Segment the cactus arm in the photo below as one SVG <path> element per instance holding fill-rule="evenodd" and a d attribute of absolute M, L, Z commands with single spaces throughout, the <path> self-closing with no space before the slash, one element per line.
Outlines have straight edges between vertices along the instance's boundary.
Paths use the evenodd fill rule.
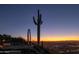
<path fill-rule="evenodd" d="M 39 9 L 38 11 L 38 19 L 39 17 Z"/>
<path fill-rule="evenodd" d="M 35 20 L 34 16 L 33 15 L 33 20 L 35 25 L 37 25 L 36 21 Z"/>
<path fill-rule="evenodd" d="M 40 24 L 44 23 L 43 22 L 41 19 L 42 17 L 41 13 L 40 16 Z"/>
<path fill-rule="evenodd" d="M 41 21 L 41 25 L 43 22 L 44 21 Z"/>

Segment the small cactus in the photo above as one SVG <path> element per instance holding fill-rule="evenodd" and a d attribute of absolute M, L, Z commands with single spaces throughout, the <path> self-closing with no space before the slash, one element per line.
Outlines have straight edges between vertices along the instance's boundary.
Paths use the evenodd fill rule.
<path fill-rule="evenodd" d="M 31 45 L 31 33 L 30 29 L 28 29 L 27 34 L 27 41 L 28 45 Z"/>
<path fill-rule="evenodd" d="M 38 11 L 38 15 L 36 20 L 34 16 L 33 17 L 34 24 L 37 26 L 37 42 L 39 46 L 40 43 L 40 27 L 42 23 L 43 23 L 41 19 L 42 17 L 43 16 L 39 13 L 39 9 Z"/>

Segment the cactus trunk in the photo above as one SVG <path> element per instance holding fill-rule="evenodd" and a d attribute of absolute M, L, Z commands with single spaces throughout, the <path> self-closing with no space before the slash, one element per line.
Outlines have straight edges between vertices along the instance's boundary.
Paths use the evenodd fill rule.
<path fill-rule="evenodd" d="M 38 45 L 40 45 L 40 25 L 38 25 L 37 28 L 37 35 Z"/>

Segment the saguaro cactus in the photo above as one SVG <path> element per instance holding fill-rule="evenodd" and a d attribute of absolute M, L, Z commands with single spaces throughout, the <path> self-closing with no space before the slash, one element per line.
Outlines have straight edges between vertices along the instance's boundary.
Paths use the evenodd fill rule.
<path fill-rule="evenodd" d="M 39 9 L 38 11 L 38 15 L 36 20 L 34 16 L 33 17 L 34 24 L 37 26 L 37 42 L 39 46 L 40 43 L 40 27 L 42 23 L 42 19 L 41 21 L 42 16 L 39 12 Z"/>
<path fill-rule="evenodd" d="M 31 33 L 30 29 L 28 29 L 27 34 L 27 41 L 28 45 L 31 45 Z"/>

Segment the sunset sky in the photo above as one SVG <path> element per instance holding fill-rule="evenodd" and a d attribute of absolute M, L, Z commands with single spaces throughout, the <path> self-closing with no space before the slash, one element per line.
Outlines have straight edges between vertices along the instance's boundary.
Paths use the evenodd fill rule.
<path fill-rule="evenodd" d="M 8 34 L 16 37 L 20 36 L 22 37 L 26 37 L 27 39 L 26 35 L 27 37 L 27 31 L 29 27 L 31 30 L 32 37 L 33 39 L 31 40 L 35 40 L 36 39 L 36 35 L 37 33 L 35 24 L 33 22 L 33 16 L 37 16 L 37 9 L 40 9 L 40 12 L 42 15 L 43 24 L 41 26 L 41 40 L 46 41 L 59 41 L 63 40 L 61 41 L 70 40 L 79 40 L 79 5 L 55 5 L 51 4 L 53 5 L 26 5 L 28 4 L 24 5 L 8 5 L 4 4 L 6 5 L 0 5 L 0 34 Z"/>

